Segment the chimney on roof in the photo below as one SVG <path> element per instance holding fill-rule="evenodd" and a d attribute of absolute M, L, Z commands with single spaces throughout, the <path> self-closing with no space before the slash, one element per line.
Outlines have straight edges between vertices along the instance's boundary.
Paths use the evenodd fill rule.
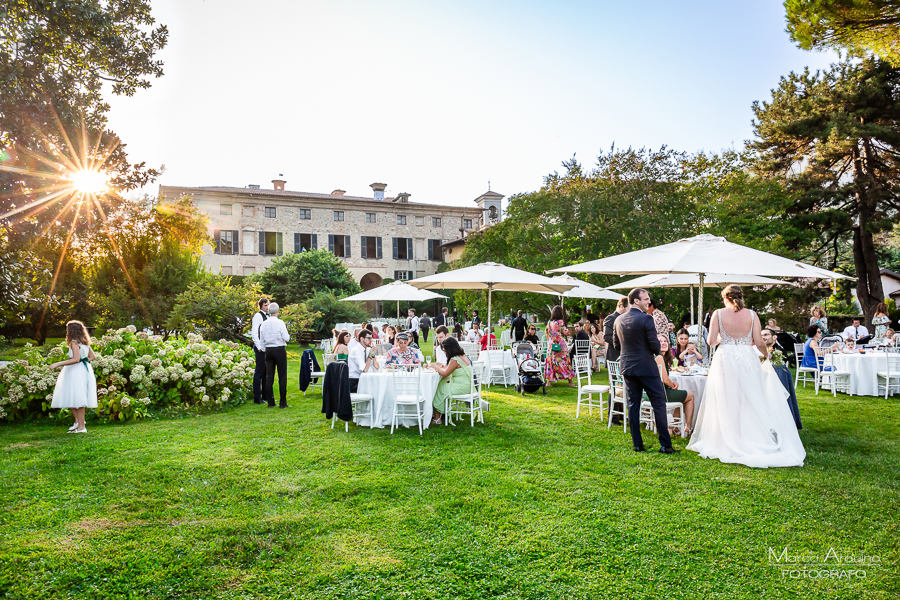
<path fill-rule="evenodd" d="M 279 174 L 278 178 L 272 180 L 273 185 L 275 190 L 279 190 L 284 191 L 286 182 L 283 178 L 283 174 Z"/>
<path fill-rule="evenodd" d="M 374 183 L 370 185 L 374 192 L 374 199 L 384 201 L 384 192 L 386 188 L 387 184 L 381 183 Z"/>
<path fill-rule="evenodd" d="M 411 194 L 407 193 L 399 193 L 396 198 L 394 202 L 407 203 L 409 198 Z"/>
<path fill-rule="evenodd" d="M 332 195 L 339 196 L 344 196 L 346 192 L 345 190 L 337 189 L 336 189 L 331 192 Z"/>

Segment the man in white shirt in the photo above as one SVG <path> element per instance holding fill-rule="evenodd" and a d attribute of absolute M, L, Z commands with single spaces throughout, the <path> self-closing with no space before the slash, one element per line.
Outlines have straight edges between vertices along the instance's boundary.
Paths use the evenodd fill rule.
<path fill-rule="evenodd" d="M 374 353 L 371 349 L 373 343 L 373 339 L 370 331 L 363 329 L 359 335 L 359 343 L 353 349 L 349 351 L 348 361 L 350 385 L 350 389 L 351 393 L 356 393 L 358 388 L 359 379 L 362 373 L 367 372 L 372 365 L 376 371 L 379 367 L 377 359 L 374 357 Z"/>
<path fill-rule="evenodd" d="M 861 325 L 861 318 L 854 318 L 851 326 L 846 327 L 843 331 L 843 336 L 845 340 L 852 339 L 857 341 L 861 339 L 869 336 L 869 332 L 865 326 Z"/>
<path fill-rule="evenodd" d="M 469 331 L 466 337 L 466 341 L 473 342 L 481 342 L 482 336 L 479 323 L 473 321 L 472 327 Z"/>
<path fill-rule="evenodd" d="M 415 315 L 415 309 L 408 309 L 407 329 L 407 333 L 410 334 L 411 338 L 418 346 L 419 338 L 420 319 Z"/>
<path fill-rule="evenodd" d="M 251 326 L 251 335 L 253 344 L 255 359 L 255 368 L 253 380 L 253 395 L 255 404 L 264 404 L 263 389 L 266 373 L 265 347 L 261 342 L 259 335 L 259 331 L 262 324 L 268 317 L 267 312 L 269 301 L 266 297 L 258 299 L 258 312 L 253 315 Z"/>
<path fill-rule="evenodd" d="M 449 335 L 449 331 L 447 327 L 442 324 L 435 329 L 435 339 L 434 356 L 433 358 L 434 362 L 446 366 L 448 361 L 441 345 L 444 340 Z"/>
<path fill-rule="evenodd" d="M 288 408 L 286 401 L 287 369 L 286 344 L 290 339 L 285 323 L 278 317 L 279 305 L 272 301 L 268 307 L 268 319 L 263 322 L 260 328 L 260 334 L 261 343 L 265 348 L 266 368 L 265 396 L 270 408 L 275 406 L 273 388 L 276 369 L 278 374 L 280 398 L 280 408 Z"/>

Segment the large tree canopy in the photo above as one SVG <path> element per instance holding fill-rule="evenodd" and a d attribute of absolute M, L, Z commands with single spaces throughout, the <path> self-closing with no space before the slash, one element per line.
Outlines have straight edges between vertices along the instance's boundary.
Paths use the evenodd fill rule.
<path fill-rule="evenodd" d="M 844 49 L 859 57 L 871 52 L 900 67 L 900 0 L 785 0 L 787 31 L 800 47 L 809 50 L 830 48 L 838 50 Z"/>
<path fill-rule="evenodd" d="M 320 291 L 329 291 L 339 297 L 358 293 L 360 288 L 343 262 L 335 254 L 324 249 L 285 254 L 273 260 L 272 264 L 264 270 L 249 277 L 254 283 L 258 283 L 264 292 L 272 296 L 275 301 L 282 305 L 297 304 L 304 302 Z"/>

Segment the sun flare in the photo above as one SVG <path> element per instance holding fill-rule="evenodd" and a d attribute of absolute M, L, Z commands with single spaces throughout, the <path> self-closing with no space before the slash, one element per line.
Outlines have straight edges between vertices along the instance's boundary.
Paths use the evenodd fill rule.
<path fill-rule="evenodd" d="M 107 191 L 109 186 L 108 175 L 100 171 L 92 170 L 80 170 L 70 174 L 69 179 L 78 191 L 84 194 L 99 194 Z"/>

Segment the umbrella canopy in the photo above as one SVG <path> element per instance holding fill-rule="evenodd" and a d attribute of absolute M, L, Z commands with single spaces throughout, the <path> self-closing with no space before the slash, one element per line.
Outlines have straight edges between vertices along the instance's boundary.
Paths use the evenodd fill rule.
<path fill-rule="evenodd" d="M 394 282 L 341 299 L 341 301 L 422 301 L 439 298 L 446 299 L 446 297 L 439 294 L 420 289 L 401 281 L 394 281 Z"/>
<path fill-rule="evenodd" d="M 699 285 L 699 274 L 650 274 L 613 285 L 606 289 L 631 289 L 645 287 L 691 287 Z M 760 286 L 767 285 L 797 285 L 792 282 L 751 275 L 716 274 L 712 273 L 705 275 L 703 284 L 723 288 L 731 284 Z"/>
<path fill-rule="evenodd" d="M 722 238 L 707 233 L 668 244 L 551 270 L 551 272 L 573 272 L 630 275 L 669 273 L 728 273 L 734 275 L 752 275 L 772 277 L 795 277 L 841 279 L 847 276 L 730 242 Z"/>
<path fill-rule="evenodd" d="M 537 293 L 562 295 L 565 298 L 577 298 L 600 299 L 619 300 L 623 295 L 595 285 L 590 283 L 579 280 L 566 274 L 550 278 L 556 281 L 571 283 L 576 286 L 561 294 L 555 292 L 545 291 L 538 291 Z"/>

